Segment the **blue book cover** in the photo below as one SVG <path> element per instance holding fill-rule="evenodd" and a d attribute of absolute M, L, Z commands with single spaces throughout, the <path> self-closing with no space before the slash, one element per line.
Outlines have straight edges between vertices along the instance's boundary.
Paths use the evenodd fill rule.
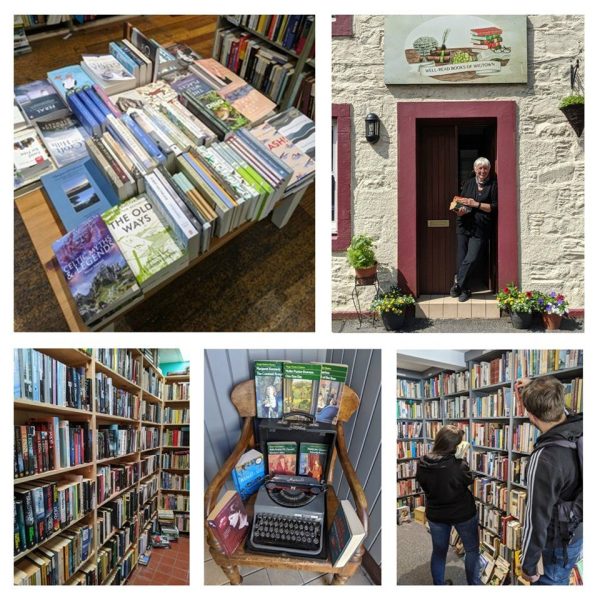
<path fill-rule="evenodd" d="M 48 196 L 66 231 L 72 231 L 90 217 L 104 212 L 119 202 L 118 197 L 112 188 L 108 180 L 101 172 L 93 160 L 89 158 L 84 158 L 44 176 L 40 179 Z"/>
<path fill-rule="evenodd" d="M 19 364 L 19 351 L 15 348 L 13 352 L 14 354 L 13 372 L 14 382 L 13 381 L 14 389 L 14 398 L 17 399 L 21 397 L 20 371 Z"/>
<path fill-rule="evenodd" d="M 77 119 L 71 116 L 67 116 L 49 121 L 39 122 L 37 126 L 46 147 L 52 156 L 56 164 L 59 168 L 88 156 L 85 141 L 87 134 Z"/>
<path fill-rule="evenodd" d="M 71 65 L 47 72 L 48 80 L 54 87 L 63 99 L 66 99 L 67 92 L 81 88 L 86 85 L 93 86 L 95 82 L 87 75 L 80 65 Z"/>
<path fill-rule="evenodd" d="M 153 141 L 139 126 L 129 115 L 124 114 L 121 119 L 133 135 L 145 149 L 151 157 L 161 164 L 166 163 L 166 157 L 160 150 Z"/>
<path fill-rule="evenodd" d="M 36 121 L 41 118 L 54 118 L 68 114 L 69 110 L 61 97 L 53 86 L 46 80 L 39 80 L 15 86 L 14 91 L 16 101 L 26 118 L 30 121 Z"/>
<path fill-rule="evenodd" d="M 123 49 L 119 44 L 113 41 L 109 45 L 109 51 L 114 58 L 128 71 L 136 76 L 139 76 L 139 64 L 130 57 Z"/>
<path fill-rule="evenodd" d="M 86 106 L 78 96 L 78 95 L 71 91 L 67 97 L 67 102 L 72 110 L 79 120 L 86 131 L 90 135 L 99 135 L 101 132 L 100 124 L 96 120 Z"/>
<path fill-rule="evenodd" d="M 71 95 L 77 97 L 86 108 L 101 128 L 106 119 L 106 115 L 96 105 L 91 98 L 87 95 L 83 89 L 82 90 L 78 90 Z"/>
<path fill-rule="evenodd" d="M 263 454 L 255 450 L 250 450 L 241 456 L 232 472 L 232 477 L 236 490 L 244 501 L 258 491 L 265 477 L 265 472 Z"/>
<path fill-rule="evenodd" d="M 188 92 L 188 94 L 194 98 L 197 98 L 214 89 L 209 84 L 203 81 L 194 75 L 188 75 L 185 77 L 177 79 L 170 82 L 171 87 L 180 95 L 183 95 L 183 92 Z"/>
<path fill-rule="evenodd" d="M 112 113 L 108 106 L 104 102 L 97 92 L 96 88 L 86 88 L 82 91 L 98 109 L 103 116 L 102 122 L 104 122 L 105 118 Z"/>

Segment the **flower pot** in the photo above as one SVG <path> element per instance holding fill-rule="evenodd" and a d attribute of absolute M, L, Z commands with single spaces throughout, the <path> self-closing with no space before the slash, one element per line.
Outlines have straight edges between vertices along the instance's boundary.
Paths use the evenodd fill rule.
<path fill-rule="evenodd" d="M 533 314 L 525 312 L 511 312 L 510 316 L 513 328 L 518 329 L 528 329 L 531 327 Z"/>
<path fill-rule="evenodd" d="M 548 330 L 559 330 L 561 325 L 562 319 L 562 315 L 558 314 L 554 314 L 544 313 L 542 316 L 544 327 Z"/>
<path fill-rule="evenodd" d="M 574 130 L 577 136 L 580 137 L 583 131 L 584 127 L 584 104 L 572 104 L 559 109 L 563 112 L 563 113 Z"/>
<path fill-rule="evenodd" d="M 369 267 L 363 268 L 355 268 L 355 273 L 356 283 L 359 285 L 369 285 L 374 283 L 377 277 L 377 263 Z"/>
<path fill-rule="evenodd" d="M 406 315 L 403 313 L 399 315 L 395 313 L 391 312 L 382 312 L 381 316 L 384 326 L 387 331 L 397 331 L 401 330 L 404 325 Z"/>

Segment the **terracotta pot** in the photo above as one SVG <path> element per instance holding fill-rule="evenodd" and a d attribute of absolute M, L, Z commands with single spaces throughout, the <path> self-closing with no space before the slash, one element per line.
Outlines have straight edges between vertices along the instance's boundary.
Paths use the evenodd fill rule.
<path fill-rule="evenodd" d="M 510 316 L 513 328 L 520 329 L 528 329 L 531 327 L 533 315 L 531 313 L 523 312 L 510 312 Z"/>
<path fill-rule="evenodd" d="M 574 130 L 577 136 L 580 137 L 583 131 L 584 127 L 584 104 L 571 104 L 573 105 L 566 106 L 560 109 L 563 113 Z"/>
<path fill-rule="evenodd" d="M 377 263 L 369 267 L 363 268 L 355 268 L 355 276 L 357 284 L 362 285 L 366 285 L 373 284 L 377 278 Z"/>
<path fill-rule="evenodd" d="M 543 313 L 542 317 L 544 326 L 547 330 L 559 330 L 561 326 L 562 319 L 562 315 L 557 314 L 553 314 Z"/>
<path fill-rule="evenodd" d="M 386 330 L 389 331 L 397 331 L 401 330 L 405 322 L 405 313 L 398 315 L 392 312 L 382 312 L 381 317 Z"/>

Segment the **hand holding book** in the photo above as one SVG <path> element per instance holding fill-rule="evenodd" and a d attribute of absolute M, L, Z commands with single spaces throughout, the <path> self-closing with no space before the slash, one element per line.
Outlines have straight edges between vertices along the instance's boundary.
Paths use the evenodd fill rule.
<path fill-rule="evenodd" d="M 479 203 L 473 199 L 458 196 L 454 196 L 449 206 L 449 210 L 456 212 L 460 216 L 471 212 L 472 208 L 478 206 Z"/>

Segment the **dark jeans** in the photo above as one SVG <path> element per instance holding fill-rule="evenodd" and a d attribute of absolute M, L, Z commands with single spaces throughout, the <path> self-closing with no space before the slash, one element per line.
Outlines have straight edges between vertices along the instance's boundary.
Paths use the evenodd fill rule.
<path fill-rule="evenodd" d="M 453 524 L 459 535 L 465 550 L 465 570 L 468 585 L 480 585 L 480 563 L 478 518 L 477 515 L 465 522 Z M 446 558 L 449 547 L 450 536 L 452 525 L 440 523 L 429 522 L 432 539 L 431 571 L 434 585 L 445 585 L 445 574 Z"/>
<path fill-rule="evenodd" d="M 457 282 L 461 289 L 470 289 L 470 276 L 477 261 L 486 243 L 487 239 L 472 236 L 461 233 L 457 233 L 457 245 L 456 264 Z"/>
<path fill-rule="evenodd" d="M 550 548 L 544 549 L 542 553 L 544 573 L 534 585 L 569 585 L 569 577 L 572 569 L 581 557 L 583 545 L 583 539 L 579 539 L 571 544 L 567 547 L 567 560 L 565 564 L 562 548 Z"/>

